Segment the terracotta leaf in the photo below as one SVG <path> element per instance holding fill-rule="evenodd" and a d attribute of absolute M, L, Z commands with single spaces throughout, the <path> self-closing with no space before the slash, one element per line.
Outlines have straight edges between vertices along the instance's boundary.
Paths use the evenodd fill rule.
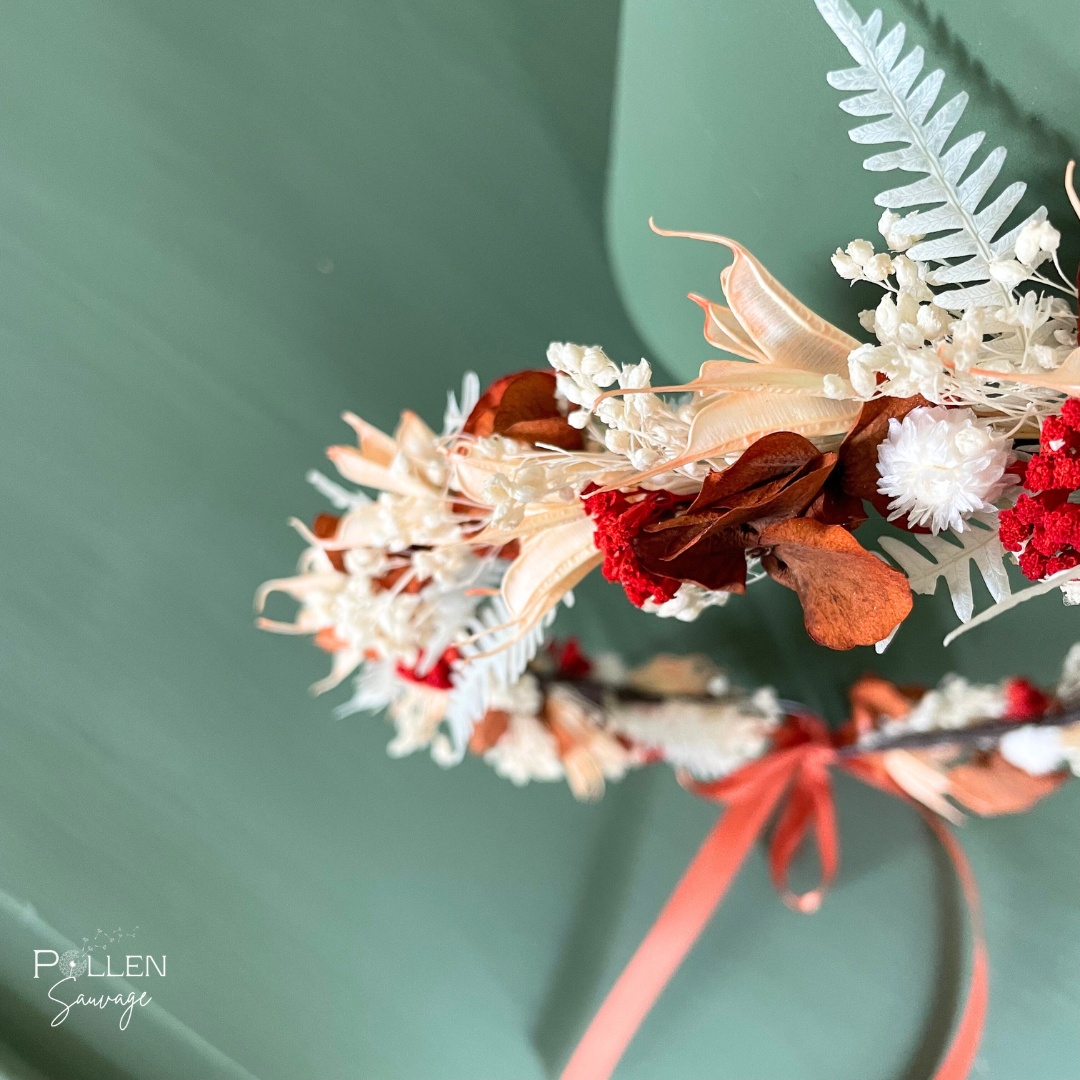
<path fill-rule="evenodd" d="M 865 674 L 853 684 L 848 693 L 851 710 L 850 724 L 856 736 L 864 735 L 875 729 L 882 719 L 891 720 L 900 719 L 907 715 L 913 705 L 912 699 L 893 683 L 874 674 Z"/>
<path fill-rule="evenodd" d="M 972 811 L 983 816 L 994 816 L 1027 811 L 1062 784 L 1069 774 L 1065 771 L 1035 777 L 1008 762 L 995 750 L 984 759 L 973 761 L 955 767 L 948 772 L 951 796 Z"/>
<path fill-rule="evenodd" d="M 643 532 L 633 540 L 633 549 L 642 566 L 651 573 L 697 584 L 712 591 L 745 592 L 746 570 L 745 549 L 754 543 L 756 534 L 736 527 L 696 536 L 688 543 L 686 537 L 676 530 L 655 533 Z"/>
<path fill-rule="evenodd" d="M 862 499 L 839 490 L 839 485 L 832 483 L 835 471 L 803 515 L 827 525 L 841 525 L 850 531 L 859 528 L 868 518 Z"/>
<path fill-rule="evenodd" d="M 691 512 L 706 506 L 731 505 L 724 502 L 725 497 L 776 479 L 787 477 L 819 456 L 819 451 L 805 438 L 790 431 L 780 431 L 764 436 L 747 449 L 736 462 L 723 471 L 712 471 L 706 476 L 700 493 L 690 508 Z"/>
<path fill-rule="evenodd" d="M 569 449 L 580 449 L 582 442 L 581 432 L 571 427 L 559 411 L 555 398 L 556 379 L 553 371 L 526 370 L 495 381 L 479 400 L 463 426 L 462 432 L 480 437 L 503 435 L 532 443 L 543 442 Z"/>
<path fill-rule="evenodd" d="M 496 744 L 506 731 L 510 721 L 510 714 L 503 710 L 497 709 L 488 709 L 484 715 L 474 726 L 469 741 L 469 750 L 474 754 L 481 755 Z"/>
<path fill-rule="evenodd" d="M 901 419 L 915 408 L 933 404 L 920 395 L 907 398 L 883 397 L 864 403 L 855 424 L 840 447 L 840 460 L 831 487 L 846 495 L 869 501 L 884 517 L 888 517 L 888 498 L 877 491 L 880 478 L 877 466 L 879 446 L 888 434 L 890 418 Z"/>
<path fill-rule="evenodd" d="M 871 645 L 883 639 L 909 614 L 913 601 L 906 577 L 863 548 L 846 529 L 800 517 L 769 526 L 760 536 L 760 547 L 767 549 L 762 556 L 762 566 L 774 579 L 797 592 L 802 603 L 806 629 L 815 642 L 843 651 L 858 645 Z"/>

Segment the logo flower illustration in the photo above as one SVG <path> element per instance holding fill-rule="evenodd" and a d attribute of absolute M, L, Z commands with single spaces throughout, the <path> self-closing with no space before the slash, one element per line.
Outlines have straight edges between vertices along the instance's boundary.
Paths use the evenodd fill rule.
<path fill-rule="evenodd" d="M 64 952 L 60 957 L 57 969 L 60 978 L 72 977 L 77 978 L 87 973 L 89 958 L 89 952 L 85 947 L 80 949 L 74 949 Z"/>

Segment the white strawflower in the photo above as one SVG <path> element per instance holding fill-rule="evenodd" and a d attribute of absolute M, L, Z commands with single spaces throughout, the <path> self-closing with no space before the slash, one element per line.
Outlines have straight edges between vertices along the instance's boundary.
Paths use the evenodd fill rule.
<path fill-rule="evenodd" d="M 964 519 L 975 512 L 991 510 L 1008 482 L 1003 473 L 1009 462 L 1010 441 L 979 421 L 971 409 L 915 408 L 900 421 L 890 419 L 888 436 L 878 449 L 879 493 L 891 497 L 889 521 L 908 513 L 909 525 L 929 526 L 935 534 L 949 527 L 958 533 L 964 530 Z"/>

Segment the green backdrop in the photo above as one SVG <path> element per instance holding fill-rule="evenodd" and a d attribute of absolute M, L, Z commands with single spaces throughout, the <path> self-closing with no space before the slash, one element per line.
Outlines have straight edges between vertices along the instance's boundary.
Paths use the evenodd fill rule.
<path fill-rule="evenodd" d="M 530 1080 L 555 1073 L 715 816 L 659 769 L 635 775 L 596 806 L 578 806 L 561 784 L 516 789 L 473 760 L 445 773 L 423 757 L 391 762 L 381 719 L 331 720 L 332 702 L 304 694 L 327 660 L 304 643 L 255 633 L 250 610 L 255 585 L 291 567 L 301 546 L 284 519 L 321 508 L 302 476 L 346 430 L 336 418 L 347 407 L 388 428 L 404 405 L 437 420 L 445 391 L 471 366 L 484 378 L 540 362 L 551 338 L 602 343 L 617 360 L 649 359 L 684 377 L 708 354 L 686 290 L 717 294 L 717 250 L 649 235 L 644 221 L 736 234 L 808 303 L 850 329 L 860 303 L 827 267 L 833 246 L 874 230 L 873 187 L 823 74 L 845 57 L 809 1 L 670 0 L 596 0 L 352 0 L 39 0 L 4 5 L 0 22 L 0 406 L 4 712 L 0 748 L 0 1076 L 115 1080 Z M 807 920 L 775 900 L 757 854 L 634 1042 L 617 1074 L 624 1080 L 922 1080 L 946 1041 L 963 979 L 962 923 L 949 873 L 915 816 L 893 801 L 839 780 L 843 875 L 822 912 Z M 594 649 L 706 649 L 746 683 L 768 681 L 839 719 L 845 682 L 870 665 L 898 678 L 931 680 L 950 668 L 981 679 L 1021 670 L 1049 680 L 1080 624 L 1050 598 L 941 650 L 949 603 L 926 600 L 886 655 L 825 653 L 805 639 L 793 595 L 771 584 L 688 627 L 645 617 L 598 579 L 563 622 Z M 1068 1080 L 1080 1076 L 1077 785 L 1022 818 L 971 822 L 963 837 L 983 887 L 993 968 L 989 1025 L 976 1075 L 987 1080 Z M 1063 0 L 892 0 L 884 5 L 974 97 L 964 124 L 987 126 L 1061 223 L 1060 168 L 1077 146 L 1074 5 Z M 131 951 L 168 955 L 168 975 L 122 1033 L 113 1012 L 76 1014 L 57 1029 L 32 957 L 116 928 L 135 933 Z"/>

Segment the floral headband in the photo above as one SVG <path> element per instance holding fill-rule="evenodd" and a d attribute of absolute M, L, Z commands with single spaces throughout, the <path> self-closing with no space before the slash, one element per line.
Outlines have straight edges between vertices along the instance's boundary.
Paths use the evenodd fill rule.
<path fill-rule="evenodd" d="M 1059 589 L 1066 604 L 1080 604 L 1080 383 L 1075 280 L 1058 261 L 1060 235 L 1041 209 L 1012 222 L 1026 185 L 1013 182 L 990 198 L 1007 152 L 982 153 L 983 132 L 953 138 L 968 99 L 962 92 L 935 108 L 944 72 L 922 76 L 923 50 L 904 52 L 903 24 L 883 36 L 880 11 L 862 22 L 846 0 L 814 1 L 857 65 L 828 75 L 847 114 L 869 119 L 849 132 L 856 144 L 900 144 L 866 159 L 865 169 L 916 176 L 877 195 L 882 250 L 859 238 L 830 257 L 841 278 L 879 290 L 859 320 L 871 341 L 854 339 L 807 308 L 735 239 L 652 227 L 657 234 L 721 244 L 733 257 L 719 276 L 725 304 L 694 294 L 709 345 L 737 359 L 710 359 L 689 383 L 653 387 L 649 362 L 617 365 L 598 346 L 552 343 L 545 368 L 508 374 L 482 391 L 472 372 L 449 398 L 441 434 L 407 411 L 392 436 L 345 412 L 357 442 L 327 450 L 346 487 L 316 471 L 307 476 L 338 512 L 291 523 L 307 542 L 297 575 L 263 584 L 255 606 L 281 591 L 300 603 L 294 622 L 258 619 L 268 631 L 310 635 L 331 657 L 331 673 L 312 689 L 320 694 L 355 674 L 354 693 L 337 714 L 386 709 L 397 731 L 387 750 L 397 756 L 426 747 L 441 765 L 455 764 L 471 749 L 516 783 L 566 778 L 578 798 L 594 798 L 630 768 L 666 760 L 691 791 L 730 801 L 729 818 L 753 777 L 758 808 L 787 761 L 795 845 L 811 821 L 827 832 L 820 773 L 837 763 L 944 818 L 1025 810 L 1080 766 L 1076 649 L 1054 695 L 1017 680 L 976 688 L 955 676 L 923 696 L 870 679 L 853 687 L 850 724 L 833 735 L 767 689 L 743 694 L 705 659 L 661 657 L 632 672 L 613 656 L 587 660 L 575 643 L 542 647 L 559 605 L 572 605 L 575 585 L 596 568 L 646 612 L 690 622 L 768 577 L 798 594 L 808 636 L 829 649 L 886 648 L 913 608 L 913 594 L 932 594 L 943 577 L 960 623 L 944 643 L 1022 602 Z M 872 507 L 895 527 L 875 551 L 857 539 Z M 970 577 L 974 563 L 995 602 L 977 615 Z M 1013 559 L 1031 585 L 1012 593 L 1004 560 Z M 603 1077 L 615 1059 L 566 1075 Z M 1065 189 L 1080 216 L 1069 161 Z"/>

